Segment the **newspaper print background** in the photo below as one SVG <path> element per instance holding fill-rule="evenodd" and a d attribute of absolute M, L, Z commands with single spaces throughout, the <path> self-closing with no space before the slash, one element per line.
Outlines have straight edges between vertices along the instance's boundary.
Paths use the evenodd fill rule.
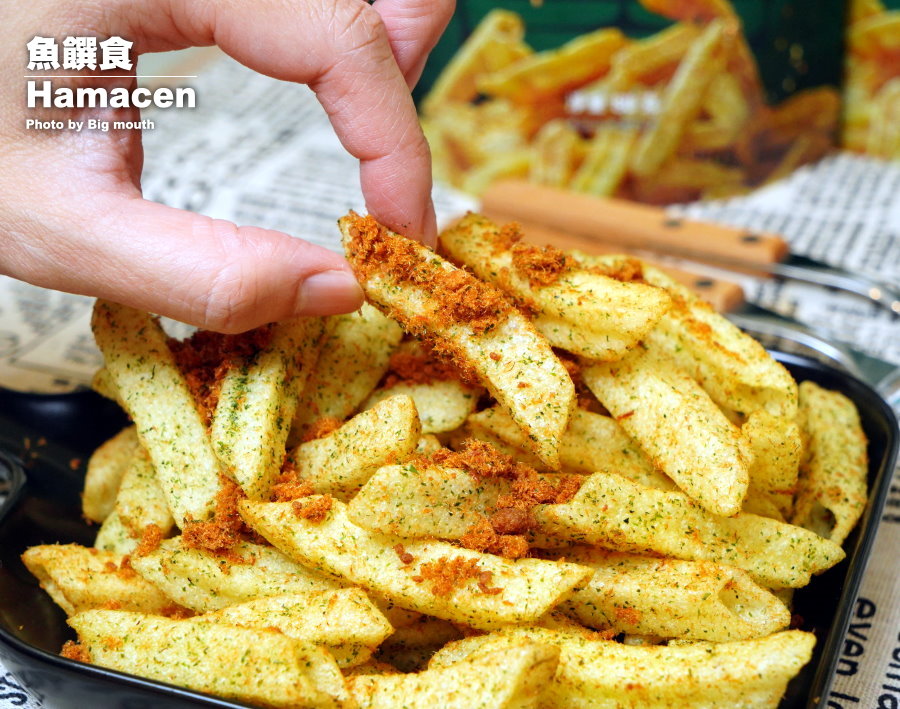
<path fill-rule="evenodd" d="M 335 218 L 350 209 L 364 210 L 355 161 L 342 150 L 315 98 L 306 88 L 262 77 L 226 59 L 204 71 L 195 84 L 199 107 L 193 111 L 145 112 L 156 128 L 144 134 L 146 156 L 143 185 L 147 198 L 241 223 L 279 229 L 335 250 L 340 248 Z M 900 167 L 841 154 L 747 197 L 685 208 L 687 214 L 741 227 L 783 233 L 795 252 L 900 284 Z M 32 391 L 64 391 L 87 383 L 101 361 L 89 335 L 90 299 L 40 289 L 0 276 L 0 385 Z M 825 707 L 900 707 L 900 567 L 895 558 L 900 542 L 900 524 L 884 522 L 879 536 L 832 693 L 822 701 Z M 825 330 L 859 348 L 900 365 L 900 320 L 862 300 L 805 286 L 744 278 L 740 279 L 750 300 Z M 31 698 L 0 664 L 0 708 L 41 706 L 40 698 Z M 434 191 L 439 218 L 444 221 L 477 205 L 472 199 L 439 187 Z"/>

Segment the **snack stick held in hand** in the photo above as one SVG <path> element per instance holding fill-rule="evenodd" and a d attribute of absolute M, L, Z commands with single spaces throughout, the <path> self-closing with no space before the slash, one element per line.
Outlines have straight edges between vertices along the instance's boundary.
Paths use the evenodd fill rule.
<path fill-rule="evenodd" d="M 351 213 L 339 220 L 347 256 L 369 299 L 393 316 L 410 333 L 434 338 L 440 350 L 453 357 L 462 368 L 471 370 L 526 433 L 528 446 L 549 468 L 558 469 L 560 440 L 574 404 L 574 387 L 568 374 L 547 343 L 530 322 L 496 289 L 451 264 L 422 245 L 391 232 L 372 218 Z"/>

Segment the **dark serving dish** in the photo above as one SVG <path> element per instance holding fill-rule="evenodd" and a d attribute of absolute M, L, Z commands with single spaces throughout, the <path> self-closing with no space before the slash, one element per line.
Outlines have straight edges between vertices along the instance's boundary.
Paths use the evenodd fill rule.
<path fill-rule="evenodd" d="M 38 586 L 18 557 L 31 544 L 78 542 L 90 546 L 96 531 L 80 517 L 80 494 L 87 457 L 94 448 L 122 427 L 126 420 L 116 406 L 90 392 L 62 395 L 19 394 L 0 389 L 0 486 L 5 477 L 10 494 L 0 506 L 0 658 L 21 683 L 43 697 L 48 705 L 60 709 L 91 707 L 134 709 L 165 707 L 240 707 L 244 705 L 62 658 L 57 654 L 64 641 L 74 638 L 63 613 Z M 898 425 L 890 409 L 868 386 L 840 372 L 803 357 L 775 353 L 799 381 L 812 380 L 828 388 L 840 390 L 857 404 L 869 443 L 871 499 L 860 524 L 845 544 L 849 558 L 795 594 L 796 611 L 803 619 L 801 628 L 814 632 L 818 640 L 813 659 L 789 687 L 781 709 L 817 706 L 827 691 L 881 515 L 898 447 Z"/>

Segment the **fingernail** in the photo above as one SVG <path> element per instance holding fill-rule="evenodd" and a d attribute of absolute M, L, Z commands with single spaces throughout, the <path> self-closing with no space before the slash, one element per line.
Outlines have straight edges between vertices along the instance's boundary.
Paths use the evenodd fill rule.
<path fill-rule="evenodd" d="M 423 217 L 423 227 L 422 240 L 428 247 L 435 248 L 437 245 L 438 237 L 436 216 L 434 206 L 430 197 Z"/>
<path fill-rule="evenodd" d="M 361 305 L 364 295 L 362 290 L 353 274 L 348 271 L 335 269 L 316 273 L 306 279 L 300 289 L 295 315 L 325 315 L 350 312 L 357 309 Z"/>

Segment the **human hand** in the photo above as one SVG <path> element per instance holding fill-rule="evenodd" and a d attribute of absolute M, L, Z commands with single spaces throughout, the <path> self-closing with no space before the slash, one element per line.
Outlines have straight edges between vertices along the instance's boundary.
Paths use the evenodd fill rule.
<path fill-rule="evenodd" d="M 5 99 L 0 106 L 0 273 L 45 287 L 101 297 L 213 330 L 236 332 L 291 316 L 347 312 L 359 307 L 363 295 L 343 257 L 278 231 L 236 225 L 143 200 L 140 191 L 142 156 L 140 134 L 134 131 L 28 131 L 25 119 L 139 120 L 138 109 L 26 109 L 21 75 L 11 67 L 24 66 L 25 44 L 35 36 L 120 36 L 134 42 L 132 55 L 214 44 L 251 69 L 280 79 L 308 84 L 316 93 L 345 149 L 360 160 L 360 177 L 369 212 L 397 231 L 433 242 L 436 228 L 431 192 L 430 155 L 409 92 L 453 10 L 453 0 L 350 0 L 85 0 L 76 3 L 36 0 L 10 11 L 0 58 L 7 71 L 0 81 Z M 134 87 L 134 79 L 95 79 L 102 72 L 81 71 L 73 79 L 53 80 L 56 86 Z"/>

